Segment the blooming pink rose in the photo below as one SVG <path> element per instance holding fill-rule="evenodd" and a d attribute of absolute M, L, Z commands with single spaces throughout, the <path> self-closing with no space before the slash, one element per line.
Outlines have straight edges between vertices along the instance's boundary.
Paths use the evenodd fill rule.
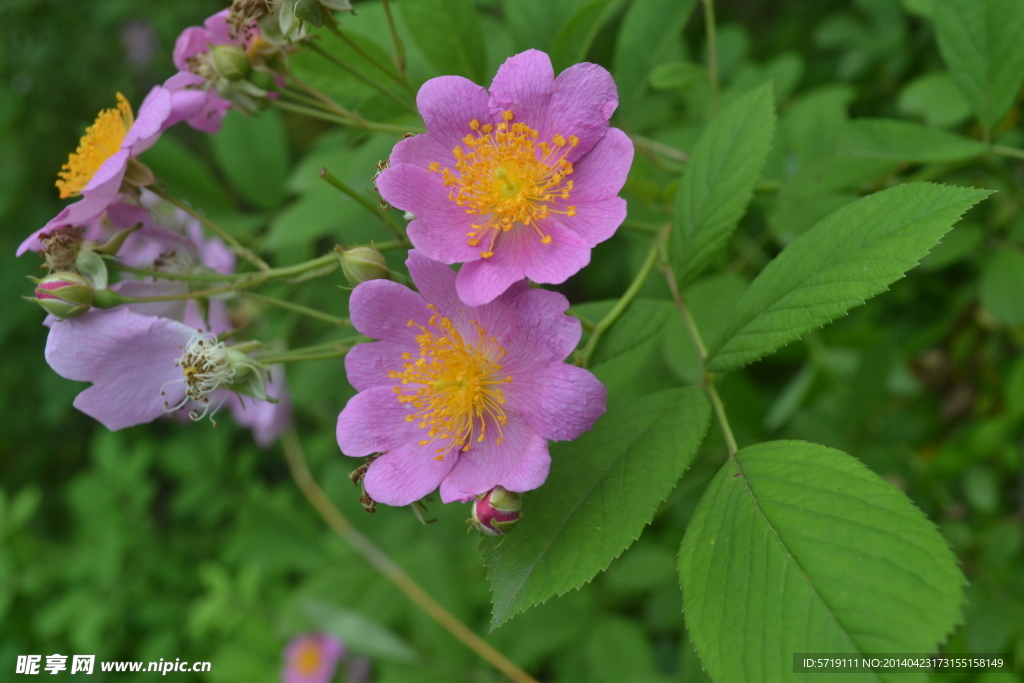
<path fill-rule="evenodd" d="M 350 300 L 350 317 L 357 331 L 381 341 L 357 345 L 345 358 L 349 381 L 360 393 L 350 400 L 337 421 L 337 439 L 342 452 L 355 458 L 383 452 L 370 466 L 363 483 L 368 494 L 378 502 L 399 506 L 421 499 L 439 486 L 442 501 L 466 501 L 499 485 L 516 493 L 539 487 L 547 477 L 550 462 L 547 440 L 571 440 L 587 430 L 605 410 L 606 389 L 589 371 L 563 362 L 575 348 L 582 334 L 579 319 L 565 315 L 569 303 L 563 295 L 518 282 L 489 304 L 467 307 L 456 295 L 456 274 L 449 268 L 414 249 L 406 262 L 420 294 L 389 280 L 374 280 L 357 285 Z"/>
<path fill-rule="evenodd" d="M 586 63 L 574 65 L 555 78 L 548 55 L 533 49 L 509 58 L 496 74 L 489 92 L 465 78 L 450 75 L 429 80 L 420 90 L 416 100 L 428 132 L 397 143 L 388 168 L 378 177 L 377 186 L 386 201 L 417 216 L 407 227 L 411 242 L 426 255 L 447 264 L 465 262 L 456 279 L 459 297 L 471 307 L 489 302 L 524 277 L 540 283 L 561 283 L 589 263 L 591 249 L 612 235 L 626 216 L 626 202 L 617 195 L 625 181 L 634 154 L 630 138 L 607 123 L 619 103 L 613 77 L 599 65 Z"/>
<path fill-rule="evenodd" d="M 117 200 L 130 161 L 151 147 L 165 130 L 176 123 L 195 114 L 201 103 L 194 92 L 173 93 L 162 86 L 155 86 L 146 97 L 135 117 L 127 100 L 118 94 L 118 107 L 101 112 L 63 168 L 58 183 L 62 198 L 81 196 L 80 200 L 66 207 L 45 225 L 25 239 L 17 249 L 16 255 L 20 256 L 29 250 L 38 251 L 42 250 L 41 238 L 68 226 L 85 226 L 96 220 Z"/>
<path fill-rule="evenodd" d="M 282 677 L 283 683 L 330 683 L 336 671 L 339 661 L 345 655 L 345 649 L 341 640 L 331 634 L 305 634 L 293 638 L 286 647 L 284 654 L 285 658 L 285 666 Z"/>

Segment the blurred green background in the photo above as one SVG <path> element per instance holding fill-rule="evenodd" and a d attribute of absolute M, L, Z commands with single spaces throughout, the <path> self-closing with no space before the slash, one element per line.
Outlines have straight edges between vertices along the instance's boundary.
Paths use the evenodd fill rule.
<path fill-rule="evenodd" d="M 39 267 L 34 255 L 13 259 L 16 244 L 60 210 L 53 179 L 85 128 L 120 90 L 134 103 L 174 72 L 169 55 L 178 32 L 223 7 L 216 1 L 66 3 L 55 0 L 5 0 L 0 5 L 0 225 L 0 275 L 9 304 L 0 319 L 3 349 L 0 440 L 0 677 L 7 681 L 18 654 L 96 654 L 98 660 L 191 659 L 213 662 L 207 681 L 275 681 L 284 644 L 298 632 L 333 628 L 373 658 L 376 681 L 495 681 L 501 678 L 423 615 L 326 529 L 294 487 L 278 447 L 263 452 L 226 417 L 219 426 L 160 422 L 112 434 L 70 406 L 81 385 L 61 379 L 44 364 L 42 311 L 17 299 Z M 970 582 L 964 620 L 947 645 L 954 652 L 1014 652 L 1024 664 L 1024 472 L 1021 467 L 1024 407 L 1024 220 L 1019 161 L 921 167 L 900 166 L 837 186 L 809 186 L 799 170 L 836 154 L 843 125 L 850 116 L 892 116 L 976 136 L 967 106 L 944 70 L 929 19 L 929 0 L 783 1 L 718 1 L 720 64 L 725 100 L 773 78 L 781 119 L 765 180 L 721 270 L 693 284 L 687 294 L 704 335 L 770 257 L 819 218 L 857 196 L 922 171 L 945 182 L 1000 190 L 906 279 L 866 307 L 745 371 L 726 377 L 721 388 L 740 445 L 772 438 L 803 438 L 845 450 L 906 491 L 946 534 Z M 589 586 L 520 615 L 488 637 L 497 647 L 543 680 L 617 682 L 704 680 L 684 631 L 676 566 L 679 539 L 700 494 L 726 455 L 714 428 L 699 457 L 642 538 Z M 385 238 L 348 205 L 339 207 L 308 171 L 330 161 L 367 186 L 376 160 L 386 157 L 392 138 L 333 132 L 298 118 L 270 116 L 251 122 L 229 119 L 223 136 L 211 140 L 180 125 L 145 157 L 170 185 L 245 235 L 265 235 L 263 245 L 281 264 L 307 257 L 335 242 Z M 298 423 L 312 468 L 336 504 L 455 614 L 480 633 L 486 631 L 489 595 L 475 540 L 465 534 L 466 507 L 430 505 L 437 523 L 423 528 L 407 509 L 362 513 L 333 433 L 335 416 L 351 393 L 340 361 L 319 361 L 289 370 Z M 616 125 L 686 151 L 708 119 L 702 20 L 698 9 L 669 45 L 653 46 L 647 84 L 631 84 Z M 490 74 L 506 57 L 530 46 L 551 51 L 594 3 L 560 0 L 537 22 L 534 2 L 480 1 Z M 621 358 L 596 368 L 617 402 L 700 376 L 682 326 L 670 321 L 663 332 Z M 593 265 L 561 288 L 576 304 L 615 297 L 625 289 L 645 252 L 648 240 L 626 230 L 594 252 Z M 640 152 L 626 189 L 632 221 L 652 224 L 667 221 L 678 168 Z M 618 29 L 633 3 L 607 2 L 586 55 L 613 69 Z M 248 187 L 233 143 L 256 130 L 274 163 Z M 345 24 L 388 51 L 377 3 L 356 3 L 358 15 Z M 345 298 L 331 278 L 302 289 L 303 302 L 343 315 Z M 366 110 L 397 117 L 376 97 L 338 78 L 338 89 Z M 996 132 L 1001 145 L 1023 143 L 1016 108 Z M 438 74 L 410 41 L 410 72 L 420 80 Z M 316 343 L 315 332 L 290 319 L 269 329 Z M 668 298 L 662 282 L 652 278 L 643 296 Z M 990 674 L 977 680 L 1012 680 L 1015 676 Z M 974 680 L 959 672 L 942 680 Z"/>

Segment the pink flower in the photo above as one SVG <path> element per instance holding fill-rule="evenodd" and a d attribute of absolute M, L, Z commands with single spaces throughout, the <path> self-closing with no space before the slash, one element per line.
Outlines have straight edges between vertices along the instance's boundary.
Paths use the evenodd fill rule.
<path fill-rule="evenodd" d="M 176 40 L 172 58 L 179 72 L 165 82 L 165 87 L 174 92 L 191 92 L 202 98 L 202 105 L 186 120 L 189 125 L 201 131 L 213 134 L 219 132 L 224 117 L 232 105 L 230 101 L 219 94 L 209 84 L 215 75 L 208 57 L 211 46 L 231 44 L 246 49 L 259 33 L 255 24 L 241 33 L 236 33 L 229 23 L 230 9 L 224 9 L 207 18 L 202 27 L 195 26 L 185 29 Z"/>
<path fill-rule="evenodd" d="M 285 666 L 282 676 L 283 683 L 330 683 L 336 671 L 339 661 L 345 655 L 345 649 L 341 640 L 331 634 L 305 634 L 293 638 L 286 647 L 284 654 L 285 658 Z"/>
<path fill-rule="evenodd" d="M 417 216 L 407 227 L 411 242 L 429 257 L 447 264 L 465 262 L 457 277 L 458 296 L 471 307 L 489 302 L 524 277 L 543 283 L 559 284 L 588 264 L 592 247 L 612 236 L 626 216 L 626 202 L 617 196 L 625 181 L 633 156 L 631 140 L 621 131 L 607 124 L 619 101 L 613 79 L 603 67 L 587 63 L 574 65 L 555 78 L 548 55 L 534 49 L 509 58 L 495 75 L 490 92 L 462 77 L 447 76 L 431 79 L 418 91 L 417 104 L 428 132 L 399 142 L 391 155 L 390 166 L 376 181 L 384 200 Z"/>
<path fill-rule="evenodd" d="M 80 200 L 66 207 L 54 218 L 23 241 L 16 252 L 19 257 L 28 250 L 41 251 L 40 238 L 68 226 L 84 226 L 96 220 L 117 200 L 131 161 L 152 146 L 168 127 L 194 114 L 201 102 L 193 92 L 174 93 L 160 86 L 155 86 L 143 101 L 136 117 L 125 97 L 117 94 L 118 106 L 101 112 L 82 138 L 78 148 L 63 167 L 57 185 L 63 198 L 81 196 Z"/>
<path fill-rule="evenodd" d="M 357 331 L 382 341 L 358 345 L 345 358 L 349 381 L 360 393 L 350 400 L 337 421 L 337 439 L 342 452 L 355 458 L 383 452 L 371 465 L 364 480 L 365 490 L 376 501 L 395 506 L 406 505 L 429 494 L 439 485 L 442 502 L 466 501 L 499 485 L 517 493 L 539 487 L 547 477 L 550 462 L 547 440 L 571 440 L 590 428 L 605 409 L 606 389 L 589 371 L 562 362 L 575 348 L 582 332 L 579 320 L 564 314 L 569 303 L 561 294 L 531 287 L 521 280 L 489 304 L 469 308 L 456 297 L 456 275 L 451 269 L 413 250 L 407 263 L 419 295 L 392 281 L 376 280 L 357 285 L 350 300 L 350 316 Z"/>
<path fill-rule="evenodd" d="M 198 418 L 217 408 L 227 397 L 227 388 L 239 375 L 244 359 L 233 356 L 223 343 L 193 327 L 174 320 L 143 315 L 123 306 L 109 311 L 93 311 L 81 317 L 52 323 L 45 350 L 46 360 L 57 373 L 68 379 L 94 383 L 76 397 L 73 406 L 114 430 L 148 422 L 186 407 Z"/>

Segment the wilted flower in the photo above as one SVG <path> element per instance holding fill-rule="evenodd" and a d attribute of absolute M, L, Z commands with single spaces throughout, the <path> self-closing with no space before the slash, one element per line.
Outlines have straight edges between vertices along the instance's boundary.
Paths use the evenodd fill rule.
<path fill-rule="evenodd" d="M 240 349 L 226 345 L 199 328 L 194 317 L 188 324 L 165 318 L 143 315 L 125 306 L 108 311 L 92 311 L 76 319 L 52 322 L 45 350 L 46 360 L 57 373 L 69 379 L 93 383 L 76 397 L 73 405 L 113 431 L 149 421 L 185 408 L 194 421 L 216 411 L 232 392 L 266 400 L 263 367 Z"/>
<path fill-rule="evenodd" d="M 194 128 L 211 134 L 218 132 L 228 109 L 237 104 L 248 110 L 259 109 L 259 99 L 267 97 L 267 92 L 244 80 L 242 72 L 248 73 L 248 69 L 240 63 L 240 59 L 250 63 L 262 44 L 261 32 L 256 22 L 244 14 L 225 9 L 207 18 L 202 26 L 188 27 L 177 39 L 173 53 L 173 61 L 179 72 L 165 82 L 165 87 L 174 92 L 190 92 L 202 98 L 202 104 L 186 122 Z"/>
<path fill-rule="evenodd" d="M 355 458 L 383 452 L 370 466 L 364 479 L 365 490 L 376 502 L 403 506 L 424 497 L 440 485 L 441 501 L 466 501 L 499 485 L 516 492 L 538 488 L 547 477 L 550 461 L 546 439 L 570 440 L 589 429 L 605 409 L 606 388 L 588 371 L 562 362 L 575 348 L 582 332 L 579 320 L 565 315 L 569 302 L 560 294 L 530 287 L 522 280 L 489 304 L 468 308 L 456 297 L 454 271 L 414 250 L 406 261 L 420 294 L 389 280 L 374 280 L 356 286 L 350 301 L 350 316 L 357 331 L 381 341 L 356 346 L 345 358 L 349 381 L 360 393 L 350 400 L 337 421 L 337 439 L 342 452 Z"/>
<path fill-rule="evenodd" d="M 447 264 L 464 262 L 457 279 L 458 296 L 471 307 L 488 302 L 524 277 L 540 283 L 561 283 L 589 263 L 591 248 L 610 237 L 625 218 L 626 202 L 617 196 L 625 181 L 633 156 L 632 143 L 623 132 L 607 124 L 619 101 L 613 79 L 603 67 L 586 63 L 569 67 L 555 79 L 549 56 L 534 49 L 509 58 L 496 75 L 489 91 L 464 78 L 452 75 L 431 79 L 418 91 L 417 104 L 428 132 L 398 142 L 391 156 L 390 165 L 377 179 L 377 186 L 387 203 L 416 215 L 407 230 L 412 243 L 429 257 Z"/>
<path fill-rule="evenodd" d="M 284 654 L 285 666 L 282 677 L 283 683 L 328 683 L 332 680 L 340 660 L 345 655 L 345 648 L 341 640 L 331 634 L 305 634 L 293 638 L 286 647 Z"/>

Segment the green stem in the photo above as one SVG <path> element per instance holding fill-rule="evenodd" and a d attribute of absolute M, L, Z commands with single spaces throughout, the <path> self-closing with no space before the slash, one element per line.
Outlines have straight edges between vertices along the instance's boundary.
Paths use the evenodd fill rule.
<path fill-rule="evenodd" d="M 516 683 L 538 683 L 537 681 L 472 631 L 449 612 L 429 594 L 367 537 L 358 532 L 321 489 L 308 469 L 296 431 L 292 429 L 282 436 L 282 445 L 290 471 L 297 485 L 309 502 L 331 528 L 375 569 L 418 606 L 440 626 L 507 677 Z"/>
<path fill-rule="evenodd" d="M 696 324 L 684 300 L 679 291 L 677 282 L 670 266 L 666 262 L 663 266 L 669 288 L 676 306 L 680 312 L 687 330 L 698 352 L 702 367 L 706 369 L 707 351 Z M 725 441 L 730 458 L 734 456 L 738 450 L 737 443 L 728 420 L 723 403 L 715 387 L 713 374 L 704 369 L 704 388 L 708 395 Z"/>
<path fill-rule="evenodd" d="M 368 121 L 360 117 L 349 118 L 336 115 L 310 107 L 283 101 L 279 98 L 273 101 L 273 105 L 285 110 L 337 124 L 354 127 L 362 129 L 403 135 L 410 132 L 423 132 L 422 126 L 414 125 L 390 124 Z"/>
<path fill-rule="evenodd" d="M 267 270 L 271 267 L 252 251 L 245 247 L 233 236 L 224 230 L 218 225 L 185 203 L 170 195 L 162 183 L 154 183 L 147 188 L 155 194 L 200 221 L 205 227 L 229 244 L 234 252 L 261 270 Z"/>
<path fill-rule="evenodd" d="M 132 297 L 120 295 L 117 301 L 120 303 L 143 303 L 185 300 L 215 296 L 231 292 L 236 290 L 242 288 L 241 283 L 234 283 L 229 285 L 203 290 L 174 294 L 143 297 Z M 254 282 L 249 286 L 256 286 L 266 280 L 261 277 L 258 282 Z"/>
<path fill-rule="evenodd" d="M 313 354 L 309 353 L 298 353 L 286 352 L 278 354 L 270 354 L 263 356 L 257 356 L 256 360 L 268 365 L 275 364 L 283 364 L 344 357 L 351 349 L 351 347 L 346 347 L 332 351 Z"/>
<path fill-rule="evenodd" d="M 655 153 L 679 164 L 685 164 L 688 160 L 688 154 L 676 148 L 646 137 L 632 133 L 630 137 L 636 146 L 641 150 Z"/>
<path fill-rule="evenodd" d="M 719 109 L 719 80 L 714 7 L 714 0 L 702 0 L 704 11 L 708 58 L 708 75 L 712 93 L 712 105 L 713 115 L 717 116 Z"/>
<path fill-rule="evenodd" d="M 731 429 L 725 410 L 724 405 L 715 387 L 711 373 L 705 373 L 705 388 L 712 403 L 713 409 L 720 426 L 727 448 L 728 453 L 731 458 L 734 458 L 738 450 L 737 443 Z"/>
<path fill-rule="evenodd" d="M 628 288 L 609 313 L 597 323 L 581 354 L 581 364 L 584 368 L 589 366 L 590 359 L 598 343 L 603 335 L 618 319 L 626 310 L 636 297 L 657 262 L 668 232 L 666 228 L 655 239 L 641 268 Z"/>
<path fill-rule="evenodd" d="M 398 35 L 388 0 L 382 0 L 383 7 L 385 12 L 390 32 L 396 53 L 395 56 L 396 67 L 400 75 L 405 79 L 406 59 L 406 54 L 404 45 Z"/>
<path fill-rule="evenodd" d="M 320 177 L 339 190 L 353 199 L 373 214 L 384 223 L 400 241 L 410 244 L 404 232 L 390 212 L 384 210 L 364 195 L 348 185 L 329 172 L 326 168 L 320 168 Z"/>
<path fill-rule="evenodd" d="M 418 115 L 418 111 L 414 104 L 396 95 L 376 81 L 372 79 L 325 50 L 315 43 L 307 43 L 308 48 L 336 66 L 347 72 L 356 78 L 392 100 L 411 112 Z"/>
<path fill-rule="evenodd" d="M 134 267 L 119 263 L 114 263 L 113 266 L 119 271 L 160 279 L 195 282 L 216 282 L 229 281 L 251 276 L 252 272 L 226 274 L 214 273 L 170 273 Z"/>
<path fill-rule="evenodd" d="M 334 23 L 328 22 L 327 26 L 330 31 L 358 54 L 401 86 L 411 95 L 416 96 L 407 81 L 402 75 L 396 73 L 386 66 L 382 64 L 374 57 L 361 48 L 358 44 L 342 32 Z"/>
<path fill-rule="evenodd" d="M 990 148 L 993 153 L 1018 159 L 1024 159 L 1024 150 L 998 145 L 992 145 Z"/>
<path fill-rule="evenodd" d="M 270 280 L 290 277 L 312 270 L 326 266 L 338 266 L 337 258 L 331 253 L 293 266 L 267 269 L 263 271 L 237 274 L 217 277 L 216 281 L 227 280 L 235 280 L 230 284 L 224 286 L 178 294 L 147 297 L 131 297 L 119 296 L 118 301 L 126 303 L 139 303 L 184 300 L 214 296 L 234 291 L 241 291 L 256 287 Z M 146 271 L 142 269 L 126 268 L 124 269 L 161 278 L 164 274 L 154 271 Z"/>
<path fill-rule="evenodd" d="M 279 307 L 327 322 L 339 326 L 348 326 L 352 323 L 346 318 L 331 315 L 306 306 L 283 300 L 251 292 L 244 292 L 243 295 L 255 301 L 261 302 L 265 304 Z"/>

